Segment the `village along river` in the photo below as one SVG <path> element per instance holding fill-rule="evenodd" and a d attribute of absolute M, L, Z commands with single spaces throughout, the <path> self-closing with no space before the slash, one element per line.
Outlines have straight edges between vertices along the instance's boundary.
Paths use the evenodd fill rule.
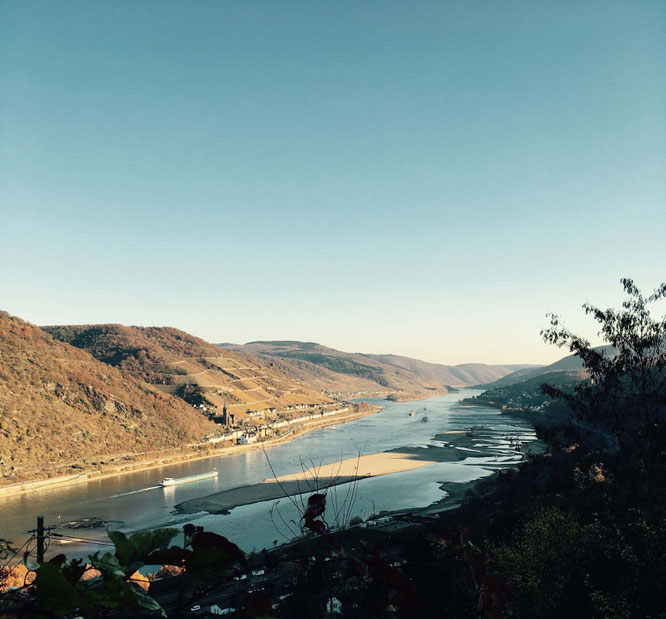
<path fill-rule="evenodd" d="M 288 526 L 296 531 L 299 514 L 288 499 L 281 499 L 271 514 L 275 501 L 267 501 L 236 507 L 228 514 L 180 513 L 174 507 L 188 500 L 273 478 L 271 466 L 278 476 L 299 472 L 306 466 L 325 464 L 362 454 L 371 454 L 399 448 L 425 449 L 433 453 L 444 448 L 457 450 L 464 460 L 436 462 L 412 470 L 356 481 L 356 495 L 349 513 L 365 518 L 380 511 L 426 507 L 448 496 L 440 487 L 445 482 L 465 484 L 490 474 L 498 468 L 519 462 L 523 455 L 515 450 L 515 441 L 530 442 L 535 440 L 533 429 L 527 421 L 484 407 L 461 407 L 456 404 L 463 398 L 478 394 L 478 390 L 464 389 L 457 392 L 421 401 L 399 403 L 370 398 L 369 403 L 384 405 L 383 411 L 350 422 L 315 430 L 267 449 L 243 450 L 236 454 L 188 462 L 4 498 L 0 502 L 0 538 L 11 539 L 16 547 L 27 539 L 26 530 L 35 528 L 36 514 L 44 514 L 46 526 L 86 518 L 96 518 L 106 521 L 110 527 L 129 533 L 144 529 L 168 526 L 181 527 L 187 521 L 226 536 L 247 551 L 271 548 L 276 541 L 282 543 L 292 536 Z M 100 544 L 108 542 L 104 528 L 94 529 L 57 529 L 59 534 L 92 540 L 85 544 L 72 541 L 66 545 L 52 538 L 46 557 L 63 551 L 70 557 L 81 557 L 98 550 L 108 550 Z M 157 483 L 165 477 L 177 478 L 213 471 L 218 470 L 218 477 L 187 484 L 163 488 Z M 349 483 L 335 487 L 338 503 L 342 503 L 349 494 Z M 465 437 L 473 427 L 474 440 L 456 446 L 456 437 Z"/>

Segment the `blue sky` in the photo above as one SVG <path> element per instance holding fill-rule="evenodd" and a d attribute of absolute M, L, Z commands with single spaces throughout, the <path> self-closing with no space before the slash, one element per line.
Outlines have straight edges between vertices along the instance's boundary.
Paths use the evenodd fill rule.
<path fill-rule="evenodd" d="M 14 2 L 0 3 L 0 307 L 36 324 L 116 322 L 143 325 L 172 325 L 215 342 L 266 339 L 313 340 L 346 350 L 404 354 L 436 362 L 548 362 L 562 355 L 539 339 L 548 310 L 563 314 L 573 327 L 593 333 L 579 311 L 583 301 L 614 305 L 620 297 L 619 277 L 630 276 L 648 290 L 666 279 L 666 5 L 662 2 L 163 2 Z"/>

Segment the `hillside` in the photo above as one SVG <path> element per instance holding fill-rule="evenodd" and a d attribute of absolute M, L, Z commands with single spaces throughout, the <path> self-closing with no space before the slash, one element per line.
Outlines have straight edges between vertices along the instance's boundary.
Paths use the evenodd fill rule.
<path fill-rule="evenodd" d="M 290 374 L 286 368 L 248 353 L 239 353 L 223 349 L 182 331 L 168 327 L 131 327 L 115 324 L 99 325 L 51 326 L 42 328 L 60 340 L 87 351 L 99 360 L 119 368 L 135 377 L 153 384 L 163 391 L 179 397 L 193 405 L 204 406 L 208 410 L 221 412 L 224 406 L 241 421 L 248 413 L 273 409 L 277 412 L 286 411 L 298 406 L 322 404 L 332 402 L 315 386 L 305 384 L 297 377 Z"/>
<path fill-rule="evenodd" d="M 386 394 L 392 393 L 394 397 L 425 397 L 439 393 L 445 393 L 448 387 L 473 385 L 483 381 L 493 380 L 509 373 L 518 366 L 471 364 L 452 366 L 434 364 L 395 355 L 374 355 L 342 352 L 313 342 L 281 341 L 258 341 L 240 345 L 222 345 L 225 349 L 245 353 L 249 352 L 259 355 L 268 362 L 278 364 L 305 381 L 329 392 L 378 392 Z"/>
<path fill-rule="evenodd" d="M 493 389 L 497 387 L 503 387 L 527 381 L 545 374 L 550 374 L 554 372 L 576 372 L 582 370 L 583 366 L 581 360 L 577 355 L 568 355 L 557 361 L 547 366 L 537 366 L 530 368 L 519 369 L 497 380 L 483 384 L 479 384 L 478 387 L 484 389 Z M 594 349 L 600 352 L 609 352 L 613 350 L 610 346 L 604 346 Z"/>
<path fill-rule="evenodd" d="M 381 355 L 369 354 L 367 356 L 382 363 L 409 370 L 425 379 L 436 381 L 455 387 L 475 385 L 481 382 L 490 382 L 506 375 L 514 370 L 530 369 L 537 366 L 513 365 L 491 365 L 476 363 L 461 364 L 453 366 L 430 363 L 407 357 L 388 354 Z"/>
<path fill-rule="evenodd" d="M 505 410 L 537 413 L 542 412 L 546 409 L 552 410 L 553 399 L 541 393 L 541 384 L 546 383 L 560 388 L 567 392 L 572 392 L 575 385 L 587 377 L 581 360 L 578 356 L 571 354 L 547 366 L 519 369 L 495 381 L 485 384 L 479 384 L 478 388 L 486 390 L 479 395 L 463 401 L 468 404 L 481 404 Z M 612 351 L 611 347 L 598 347 L 597 350 L 607 352 Z"/>
<path fill-rule="evenodd" d="M 5 312 L 0 312 L 0 484 L 71 472 L 84 468 L 101 466 L 109 461 L 156 450 L 179 447 L 214 431 L 215 426 L 197 411 L 179 399 L 163 393 L 116 368 L 102 363 L 86 352 L 53 338 L 50 334 Z"/>
<path fill-rule="evenodd" d="M 253 357 L 258 358 L 287 373 L 313 388 L 331 396 L 341 396 L 350 397 L 363 394 L 372 395 L 382 395 L 388 391 L 385 387 L 367 378 L 333 371 L 323 366 L 304 360 L 274 356 L 267 356 L 259 354 L 252 354 Z M 249 355 L 252 353 L 240 353 Z"/>
<path fill-rule="evenodd" d="M 586 377 L 586 373 L 581 369 L 578 370 L 559 370 L 546 372 L 516 383 L 496 386 L 475 397 L 464 400 L 465 404 L 479 404 L 509 411 L 518 411 L 541 412 L 550 406 L 554 399 L 541 393 L 541 385 L 545 383 L 558 387 L 569 393 L 573 392 L 574 386 Z"/>

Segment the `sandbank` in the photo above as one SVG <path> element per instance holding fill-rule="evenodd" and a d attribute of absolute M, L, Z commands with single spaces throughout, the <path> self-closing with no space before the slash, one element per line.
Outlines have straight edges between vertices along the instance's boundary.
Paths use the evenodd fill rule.
<path fill-rule="evenodd" d="M 370 477 L 395 473 L 410 470 L 431 464 L 437 460 L 431 459 L 416 459 L 412 454 L 401 452 L 381 452 L 347 459 L 324 465 L 318 465 L 299 472 L 278 477 L 276 481 L 282 482 L 287 481 L 314 481 L 322 477 L 331 478 L 342 476 Z M 275 480 L 268 479 L 263 482 L 270 482 Z"/>
<path fill-rule="evenodd" d="M 379 453 L 364 455 L 323 465 L 316 465 L 299 472 L 267 479 L 260 483 L 248 485 L 189 500 L 176 505 L 175 509 L 181 513 L 195 513 L 203 511 L 211 513 L 225 513 L 235 507 L 271 500 L 275 500 L 289 496 L 323 490 L 338 485 L 366 478 L 392 474 L 412 470 L 440 462 L 461 460 L 465 457 L 454 449 L 434 447 L 425 448 L 409 447 Z"/>

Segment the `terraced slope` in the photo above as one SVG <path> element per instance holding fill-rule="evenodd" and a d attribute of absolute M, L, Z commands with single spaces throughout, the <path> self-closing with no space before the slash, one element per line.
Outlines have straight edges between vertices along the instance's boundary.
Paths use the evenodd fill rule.
<path fill-rule="evenodd" d="M 193 405 L 202 405 L 220 412 L 226 404 L 229 411 L 235 414 L 237 420 L 243 419 L 248 413 L 272 408 L 279 412 L 301 405 L 315 405 L 332 402 L 318 388 L 304 383 L 298 378 L 291 375 L 282 367 L 251 354 L 241 354 L 223 349 L 177 329 L 166 327 L 131 327 L 115 324 L 99 325 L 59 326 L 42 327 L 56 338 L 88 351 L 101 361 L 108 363 L 157 386 L 162 391 L 178 396 Z"/>

